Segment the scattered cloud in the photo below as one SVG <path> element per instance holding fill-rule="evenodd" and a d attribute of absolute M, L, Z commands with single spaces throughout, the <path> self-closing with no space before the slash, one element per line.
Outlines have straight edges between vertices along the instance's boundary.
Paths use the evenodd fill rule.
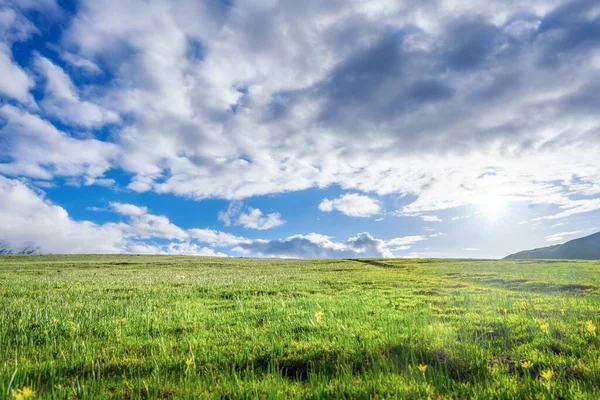
<path fill-rule="evenodd" d="M 325 198 L 319 205 L 319 210 L 326 212 L 331 212 L 336 210 L 346 215 L 354 217 L 370 217 L 379 214 L 381 211 L 381 207 L 378 201 L 368 196 L 362 195 L 355 193 L 349 193 L 332 200 Z"/>
<path fill-rule="evenodd" d="M 546 237 L 546 241 L 551 242 L 553 242 L 564 241 L 565 237 L 570 236 L 576 235 L 582 232 L 583 231 L 572 231 L 570 232 L 562 232 L 550 235 Z"/>
<path fill-rule="evenodd" d="M 437 232 L 437 233 L 429 235 L 430 238 L 438 237 L 442 236 L 446 236 L 448 234 L 441 232 Z"/>
<path fill-rule="evenodd" d="M 276 212 L 265 214 L 259 209 L 257 208 L 248 207 L 246 211 L 243 210 L 243 204 L 240 202 L 231 202 L 229 205 L 227 210 L 219 212 L 218 217 L 226 226 L 236 225 L 240 225 L 248 229 L 265 230 L 277 227 L 285 224 L 286 221 L 282 218 L 281 214 Z"/>
<path fill-rule="evenodd" d="M 442 222 L 442 221 L 439 217 L 432 215 L 421 215 L 420 217 L 423 221 L 428 222 Z"/>
<path fill-rule="evenodd" d="M 45 88 L 44 97 L 40 104 L 46 113 L 59 119 L 63 122 L 72 124 L 88 128 L 100 127 L 106 124 L 116 123 L 120 121 L 119 115 L 114 112 L 109 111 L 89 101 L 81 100 L 77 89 L 69 77 L 62 69 L 46 58 L 38 55 L 35 61 L 36 68 L 45 79 Z"/>
<path fill-rule="evenodd" d="M 0 214 L 3 223 L 0 229 L 0 238 L 16 247 L 33 243 L 42 253 L 129 253 L 152 254 L 184 254 L 224 256 L 229 253 L 243 255 L 273 257 L 328 258 L 353 257 L 394 257 L 393 251 L 408 250 L 412 244 L 428 239 L 423 236 L 410 236 L 384 240 L 373 237 L 370 233 L 364 232 L 343 241 L 336 241 L 333 237 L 314 233 L 293 235 L 283 239 L 251 239 L 211 229 L 183 229 L 174 224 L 165 216 L 150 214 L 148 208 L 126 203 L 111 202 L 108 209 L 124 217 L 124 221 L 113 223 L 96 224 L 89 221 L 77 221 L 71 218 L 65 209 L 46 200 L 43 193 L 32 188 L 21 181 L 0 176 L 0 201 L 3 205 Z"/>
<path fill-rule="evenodd" d="M 555 214 L 545 216 L 532 219 L 532 221 L 552 220 L 566 218 L 577 214 L 584 213 L 600 209 L 600 198 L 598 199 L 570 200 L 565 202 L 560 208 L 566 210 Z"/>

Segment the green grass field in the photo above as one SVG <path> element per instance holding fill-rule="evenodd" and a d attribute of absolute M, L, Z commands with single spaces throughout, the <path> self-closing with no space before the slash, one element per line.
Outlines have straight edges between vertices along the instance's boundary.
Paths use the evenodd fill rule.
<path fill-rule="evenodd" d="M 163 398 L 457 398 L 531 398 L 600 399 L 600 342 L 596 328 L 600 325 L 600 262 L 417 260 L 378 260 L 391 268 L 356 261 L 334 260 L 266 260 L 151 256 L 0 256 L 0 398 L 27 397 L 25 386 L 36 392 L 36 399 Z"/>

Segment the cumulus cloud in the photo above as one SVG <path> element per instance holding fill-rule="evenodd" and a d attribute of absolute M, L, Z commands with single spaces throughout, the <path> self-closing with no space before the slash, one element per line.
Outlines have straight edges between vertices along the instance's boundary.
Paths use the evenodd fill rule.
<path fill-rule="evenodd" d="M 177 226 L 171 223 L 167 217 L 149 214 L 146 207 L 139 207 L 131 204 L 115 203 L 114 202 L 109 204 L 115 211 L 128 217 L 128 225 L 126 231 L 128 235 L 141 239 L 159 238 L 183 240 L 188 238 L 188 233 Z"/>
<path fill-rule="evenodd" d="M 282 217 L 280 213 L 275 212 L 264 215 L 261 209 L 249 207 L 244 211 L 242 202 L 231 202 L 229 205 L 227 210 L 219 212 L 218 217 L 226 226 L 235 225 L 240 225 L 248 229 L 265 230 L 280 226 L 286 222 Z"/>
<path fill-rule="evenodd" d="M 240 243 L 235 249 L 243 253 L 264 256 L 287 257 L 318 258 L 368 257 L 394 257 L 393 253 L 387 248 L 387 243 L 381 239 L 377 239 L 365 232 L 350 238 L 344 242 L 335 242 L 332 237 L 313 233 L 306 235 L 294 235 L 284 239 L 278 240 L 253 240 L 249 242 Z"/>
<path fill-rule="evenodd" d="M 51 253 L 117 253 L 127 250 L 127 241 L 121 224 L 109 223 L 100 225 L 87 221 L 76 221 L 72 219 L 64 208 L 53 204 L 45 199 L 42 193 L 37 192 L 18 180 L 12 180 L 0 176 L 0 221 L 0 237 L 15 247 L 20 247 L 26 244 L 32 244 L 42 252 Z"/>
<path fill-rule="evenodd" d="M 349 193 L 335 199 L 323 199 L 318 208 L 324 212 L 331 212 L 336 210 L 346 215 L 354 217 L 370 217 L 379 214 L 381 211 L 381 207 L 378 201 L 368 196 L 362 195 L 355 193 Z"/>
<path fill-rule="evenodd" d="M 11 105 L 2 105 L 0 109 L 0 120 L 5 123 L 0 129 L 0 137 L 3 145 L 0 149 L 0 155 L 10 162 L 0 162 L 0 172 L 8 175 L 23 176 L 41 179 L 51 179 L 56 176 L 62 176 L 92 178 L 100 177 L 109 170 L 116 157 L 118 150 L 116 145 L 94 139 L 81 139 L 75 138 L 55 128 L 52 124 L 36 115 L 27 112 Z"/>
<path fill-rule="evenodd" d="M 0 176 L 0 219 L 4 222 L 0 226 L 0 238 L 16 248 L 30 244 L 43 253 L 127 253 L 150 254 L 175 254 L 225 256 L 230 254 L 272 257 L 317 258 L 369 257 L 394 257 L 394 252 L 409 249 L 410 245 L 427 238 L 416 236 L 385 240 L 376 238 L 365 231 L 344 241 L 336 241 L 333 237 L 315 233 L 293 235 L 282 239 L 250 239 L 225 232 L 208 229 L 183 229 L 172 223 L 167 217 L 151 214 L 146 207 L 124 203 L 109 203 L 108 209 L 124 217 L 123 221 L 98 224 L 86 220 L 80 221 L 74 220 L 65 209 L 45 199 L 44 194 L 32 188 L 21 181 Z"/>

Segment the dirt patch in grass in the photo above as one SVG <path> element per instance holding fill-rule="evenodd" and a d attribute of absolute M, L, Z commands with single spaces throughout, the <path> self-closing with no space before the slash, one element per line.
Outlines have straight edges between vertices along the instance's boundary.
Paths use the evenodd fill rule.
<path fill-rule="evenodd" d="M 405 267 L 402 265 L 392 265 L 379 261 L 364 259 L 348 259 L 348 261 L 352 261 L 370 265 L 385 268 L 399 269 Z"/>
<path fill-rule="evenodd" d="M 596 290 L 597 288 L 598 287 L 592 285 L 578 284 L 569 284 L 567 285 L 562 285 L 557 287 L 557 290 L 562 291 L 579 291 Z"/>

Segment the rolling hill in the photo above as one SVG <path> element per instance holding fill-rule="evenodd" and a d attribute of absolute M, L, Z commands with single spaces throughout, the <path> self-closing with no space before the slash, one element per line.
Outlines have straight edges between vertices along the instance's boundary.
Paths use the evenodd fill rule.
<path fill-rule="evenodd" d="M 600 232 L 588 236 L 572 240 L 565 243 L 531 250 L 522 251 L 505 257 L 505 259 L 580 259 L 595 260 L 600 259 Z"/>

